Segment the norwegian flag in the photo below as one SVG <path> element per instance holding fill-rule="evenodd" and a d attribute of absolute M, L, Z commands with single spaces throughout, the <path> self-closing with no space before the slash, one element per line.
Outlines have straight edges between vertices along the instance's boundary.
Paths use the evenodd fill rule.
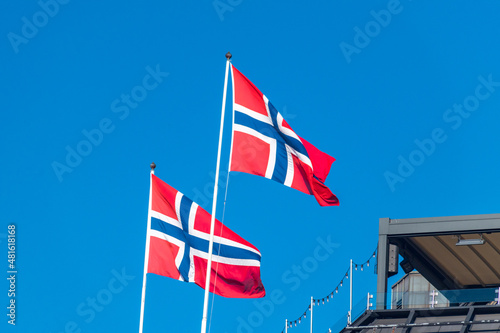
<path fill-rule="evenodd" d="M 211 215 L 187 197 L 152 174 L 151 181 L 150 226 L 148 230 L 149 244 L 149 254 L 147 268 L 147 272 L 156 274 L 187 282 L 193 282 L 204 289 L 205 285 L 209 243 Z M 237 298 L 257 298 L 265 296 L 265 291 L 260 276 L 260 265 L 261 255 L 258 249 L 225 226 L 216 219 L 210 283 L 210 292 L 226 297 Z"/>
<path fill-rule="evenodd" d="M 238 171 L 265 177 L 278 182 L 284 185 L 314 196 L 321 206 L 331 206 L 340 204 L 338 199 L 324 183 L 335 159 L 327 154 L 321 151 L 296 134 L 280 114 L 258 88 L 232 65 L 233 95 L 233 132 L 230 162 L 230 171 Z"/>

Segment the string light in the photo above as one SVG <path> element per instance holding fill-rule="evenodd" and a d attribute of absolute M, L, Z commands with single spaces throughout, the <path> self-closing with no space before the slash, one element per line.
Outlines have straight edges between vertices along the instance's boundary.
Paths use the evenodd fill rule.
<path fill-rule="evenodd" d="M 291 329 L 294 325 L 297 326 L 297 320 L 300 325 L 302 318 L 306 319 L 307 312 L 308 310 L 312 312 L 312 305 L 320 306 L 320 300 L 324 306 L 325 302 L 325 296 L 321 299 L 317 299 L 311 298 L 311 303 L 300 317 L 294 321 L 289 321 L 288 324 Z M 340 281 L 335 290 L 326 296 L 326 301 L 329 302 L 329 299 L 334 297 L 334 293 L 339 293 L 339 286 L 342 287 L 343 285 L 344 279 L 349 279 L 349 275 L 350 269 L 348 269 L 344 276 Z M 367 261 L 362 264 L 359 264 L 361 272 L 363 271 L 365 264 L 368 268 L 370 265 L 371 256 Z M 374 259 L 376 256 L 377 250 L 375 250 L 372 255 Z M 354 263 L 356 271 L 358 267 L 358 264 Z"/>
<path fill-rule="evenodd" d="M 356 271 L 359 264 L 361 271 L 365 270 L 364 269 L 364 266 L 369 267 L 370 265 L 370 260 L 373 258 L 371 257 L 375 258 L 377 253 L 377 248 L 373 253 L 367 261 L 362 264 L 353 263 L 355 266 Z"/>

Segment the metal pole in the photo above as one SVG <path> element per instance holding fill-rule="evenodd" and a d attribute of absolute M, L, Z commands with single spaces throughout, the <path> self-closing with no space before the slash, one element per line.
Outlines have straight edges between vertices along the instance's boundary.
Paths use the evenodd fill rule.
<path fill-rule="evenodd" d="M 430 307 L 433 308 L 434 308 L 434 307 L 437 303 L 436 299 L 435 299 L 438 294 L 435 290 L 432 290 L 431 294 L 430 292 L 431 298 L 431 302 Z"/>
<path fill-rule="evenodd" d="M 151 224 L 152 190 L 152 175 L 154 174 L 154 170 L 156 166 L 155 163 L 151 163 L 150 183 L 149 205 L 148 210 L 147 231 L 146 235 L 145 256 L 144 262 L 143 281 L 141 301 L 140 322 L 139 333 L 142 333 L 143 329 L 144 311 L 145 305 L 146 283 L 147 273 L 149 258 L 149 249 L 150 241 L 149 232 Z"/>
<path fill-rule="evenodd" d="M 311 309 L 311 313 L 310 328 L 310 333 L 313 333 L 313 304 L 314 306 L 313 302 L 313 298 L 311 295 L 311 306 L 310 304 Z"/>
<path fill-rule="evenodd" d="M 206 333 L 209 291 L 210 284 L 211 270 L 213 246 L 214 234 L 214 230 L 216 211 L 219 172 L 222 141 L 226 98 L 228 75 L 231 54 L 228 52 L 226 55 L 227 60 L 226 64 L 223 96 L 221 116 L 220 131 L 219 139 L 217 160 L 214 190 L 212 210 L 211 221 L 209 244 L 209 249 L 208 256 L 206 273 L 205 290 L 203 312 L 202 324 L 201 329 L 201 333 Z"/>
<path fill-rule="evenodd" d="M 285 323 L 285 333 L 287 333 L 288 327 L 288 321 L 286 318 Z"/>
<path fill-rule="evenodd" d="M 353 262 L 351 258 L 350 263 L 350 304 L 348 318 L 348 324 L 350 325 L 352 322 L 352 308 L 353 290 Z"/>

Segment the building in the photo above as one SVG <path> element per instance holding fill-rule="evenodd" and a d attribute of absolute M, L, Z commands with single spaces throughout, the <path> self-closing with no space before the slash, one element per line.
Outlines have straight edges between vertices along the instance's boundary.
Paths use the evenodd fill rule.
<path fill-rule="evenodd" d="M 431 284 L 417 271 L 412 271 L 408 273 L 392 286 L 391 299 L 391 309 L 429 308 L 447 307 L 450 306 L 449 300 Z"/>
<path fill-rule="evenodd" d="M 379 222 L 379 238 L 377 264 L 377 297 L 375 310 L 368 310 L 349 326 L 343 329 L 342 333 L 356 332 L 371 333 L 415 333 L 426 332 L 489 333 L 500 332 L 500 214 L 458 216 L 412 219 L 396 219 L 382 218 Z M 387 291 L 387 279 L 398 272 L 399 265 L 407 275 L 394 284 L 392 298 Z M 392 301 L 391 306 L 387 306 L 389 297 Z"/>

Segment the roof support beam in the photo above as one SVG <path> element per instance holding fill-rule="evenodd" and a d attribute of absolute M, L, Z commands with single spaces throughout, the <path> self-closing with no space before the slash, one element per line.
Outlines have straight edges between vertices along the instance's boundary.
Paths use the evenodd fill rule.
<path fill-rule="evenodd" d="M 408 316 L 406 323 L 405 323 L 406 325 L 413 324 L 414 321 L 416 316 L 416 311 L 413 309 L 411 309 Z M 401 333 L 409 333 L 411 329 L 410 327 L 407 327 L 403 328 Z"/>
<path fill-rule="evenodd" d="M 376 308 L 377 310 L 386 309 L 387 307 L 387 290 L 388 268 L 388 264 L 389 246 L 387 233 L 389 226 L 390 218 L 379 218 L 379 237 L 377 255 L 377 285 Z"/>
<path fill-rule="evenodd" d="M 474 315 L 474 307 L 470 307 L 465 319 L 465 322 L 471 322 Z M 460 332 L 461 333 L 467 333 L 469 332 L 470 324 L 464 324 L 461 329 Z"/>

